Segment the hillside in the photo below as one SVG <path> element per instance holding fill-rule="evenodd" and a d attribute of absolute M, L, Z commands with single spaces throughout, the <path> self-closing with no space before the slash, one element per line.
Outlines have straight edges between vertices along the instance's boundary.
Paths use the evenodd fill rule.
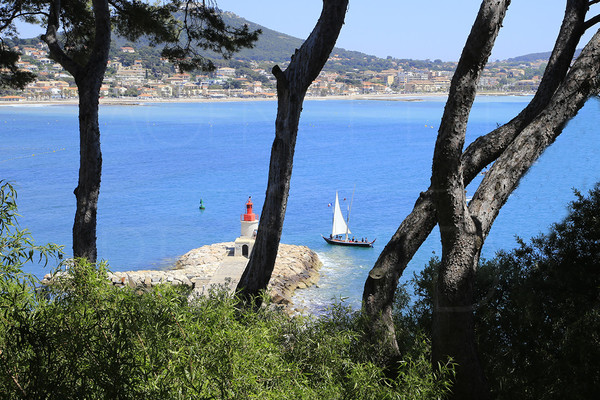
<path fill-rule="evenodd" d="M 547 52 L 533 53 L 512 58 L 509 58 L 506 62 L 510 63 L 531 62 L 541 60 L 545 61 L 549 59 L 551 55 L 550 51 Z M 578 49 L 575 53 L 574 57 L 576 57 L 581 53 L 581 49 Z"/>
<path fill-rule="evenodd" d="M 282 33 L 273 30 L 240 17 L 231 12 L 224 12 L 224 21 L 228 24 L 234 26 L 240 26 L 247 24 L 251 30 L 261 29 L 262 33 L 254 48 L 241 50 L 233 56 L 234 60 L 262 62 L 268 62 L 272 64 L 286 64 L 295 50 L 301 46 L 304 40 Z M 394 67 L 393 61 L 355 51 L 351 51 L 340 48 L 334 48 L 331 55 L 337 55 L 335 63 L 328 63 L 325 70 L 347 70 L 355 68 L 361 70 L 369 69 L 380 70 Z M 159 57 L 160 48 L 152 48 L 148 46 L 148 41 L 142 39 L 134 44 L 121 37 L 114 35 L 112 44 L 113 54 L 122 46 L 129 46 L 139 49 L 144 49 L 145 54 Z M 214 53 L 204 53 L 218 65 L 225 66 L 231 64 Z"/>
<path fill-rule="evenodd" d="M 261 29 L 262 33 L 255 47 L 251 49 L 245 49 L 236 54 L 235 58 L 243 60 L 266 61 L 272 61 L 278 63 L 284 63 L 289 61 L 291 56 L 297 48 L 301 46 L 305 38 L 300 39 L 280 32 L 275 31 L 247 20 L 231 12 L 225 12 L 224 19 L 227 23 L 233 26 L 241 26 L 246 23 L 252 30 Z M 331 54 L 336 54 L 341 58 L 349 59 L 356 63 L 360 64 L 365 60 L 372 62 L 377 60 L 386 61 L 374 56 L 355 51 L 351 51 L 336 47 Z"/>
<path fill-rule="evenodd" d="M 245 19 L 231 12 L 226 11 L 223 15 L 226 23 L 233 26 L 240 26 L 247 24 L 251 30 L 261 29 L 262 33 L 254 48 L 241 50 L 233 56 L 233 60 L 223 60 L 219 55 L 209 52 L 202 52 L 218 66 L 239 67 L 239 60 L 244 63 L 253 62 L 271 65 L 278 64 L 283 66 L 288 63 L 295 50 L 301 46 L 305 38 L 298 38 L 279 32 Z M 378 72 L 388 69 L 396 69 L 400 66 L 410 69 L 418 69 L 438 71 L 454 70 L 456 63 L 426 60 L 382 58 L 356 51 L 336 47 L 332 52 L 332 59 L 325 65 L 324 70 L 337 72 L 362 71 L 370 70 Z M 161 47 L 150 47 L 148 39 L 140 38 L 135 44 L 115 34 L 111 46 L 111 57 L 123 56 L 119 49 L 124 46 L 129 46 L 135 48 L 137 54 L 123 60 L 126 65 L 132 64 L 135 58 L 144 60 L 144 64 L 157 72 L 161 71 L 160 53 Z M 500 62 L 513 64 L 531 62 L 539 60 L 547 60 L 551 52 L 544 52 L 519 56 Z M 16 42 L 23 44 L 31 44 L 38 41 L 31 39 L 24 39 Z"/>

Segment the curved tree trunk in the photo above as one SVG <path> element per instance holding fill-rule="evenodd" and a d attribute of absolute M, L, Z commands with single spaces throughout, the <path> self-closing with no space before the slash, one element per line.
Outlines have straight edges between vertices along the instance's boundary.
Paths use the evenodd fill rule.
<path fill-rule="evenodd" d="M 385 333 L 385 342 L 390 354 L 398 354 L 394 328 L 391 322 L 393 300 L 399 278 L 416 252 L 429 235 L 437 223 L 436 210 L 433 200 L 433 190 L 430 188 L 420 195 L 412 211 L 401 224 L 378 258 L 365 283 L 363 295 L 363 308 L 378 330 Z M 588 9 L 587 0 L 568 0 L 563 22 L 550 59 L 537 92 L 527 107 L 516 117 L 508 123 L 478 139 L 467 148 L 462 157 L 464 181 L 465 187 L 487 165 L 495 160 L 523 128 L 548 105 L 552 95 L 567 73 L 577 45 L 584 30 L 585 16 Z"/>
<path fill-rule="evenodd" d="M 473 326 L 473 307 L 472 300 L 473 278 L 482 246 L 500 210 L 525 174 L 542 153 L 559 135 L 568 121 L 575 116 L 588 99 L 600 90 L 600 32 L 598 32 L 586 46 L 564 81 L 555 93 L 547 108 L 524 129 L 495 162 L 481 183 L 468 207 L 455 207 L 453 214 L 442 219 L 438 201 L 438 215 L 444 252 L 434 299 L 433 342 L 433 353 L 434 361 L 443 359 L 445 355 L 454 356 L 459 365 L 453 392 L 457 399 L 482 399 L 486 393 L 477 392 L 477 371 L 482 371 L 478 365 Z M 453 188 L 454 200 L 461 195 Z"/>
<path fill-rule="evenodd" d="M 237 287 L 240 297 L 247 301 L 255 301 L 255 306 L 260 304 L 260 292 L 266 289 L 274 267 L 282 231 L 288 196 L 293 164 L 293 158 L 302 106 L 307 89 L 320 72 L 331 53 L 343 24 L 349 0 L 323 0 L 323 9 L 317 24 L 308 38 L 292 57 L 288 68 L 283 72 L 277 65 L 272 69 L 277 81 L 278 107 L 275 128 L 275 138 L 272 146 L 267 189 L 256 239 L 250 259 Z"/>
<path fill-rule="evenodd" d="M 472 305 L 474 276 L 480 250 L 483 243 L 480 226 L 470 216 L 467 209 L 461 158 L 465 141 L 468 118 L 473 104 L 480 75 L 489 57 L 511 0 L 483 2 L 454 74 L 449 95 L 440 126 L 434 151 L 431 184 L 442 244 L 442 259 L 434 294 L 432 347 L 433 363 L 443 362 L 450 356 L 457 364 L 453 395 L 456 399 L 485 399 L 489 397 L 487 385 L 476 349 Z"/>

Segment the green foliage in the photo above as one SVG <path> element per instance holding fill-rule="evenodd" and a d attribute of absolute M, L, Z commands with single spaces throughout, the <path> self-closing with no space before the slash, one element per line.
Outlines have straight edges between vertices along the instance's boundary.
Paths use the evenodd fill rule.
<path fill-rule="evenodd" d="M 439 399 L 447 392 L 452 366 L 446 366 L 432 374 L 429 364 L 429 345 L 423 341 L 415 345 L 420 349 L 400 363 L 394 375 L 379 365 L 377 352 L 366 335 L 365 319 L 339 303 L 323 318 L 292 318 L 272 308 L 264 307 L 254 311 L 240 309 L 234 298 L 220 290 L 212 290 L 209 296 L 190 300 L 190 289 L 165 285 L 145 292 L 109 285 L 106 264 L 93 265 L 83 260 L 68 260 L 54 273 L 51 285 L 41 289 L 35 279 L 22 273 L 20 267 L 38 252 L 44 257 L 61 253 L 54 245 L 35 247 L 26 231 L 15 230 L 17 216 L 14 189 L 5 183 L 2 187 L 0 215 L 2 262 L 0 286 L 0 391 L 3 399 L 163 399 L 253 398 L 272 399 Z"/>
<path fill-rule="evenodd" d="M 502 394 L 499 398 L 591 398 L 595 396 L 600 385 L 600 246 L 600 185 L 596 185 L 587 198 L 576 192 L 576 200 L 570 204 L 568 216 L 561 222 L 553 225 L 549 233 L 532 239 L 530 245 L 520 240 L 519 247 L 510 252 L 502 252 L 493 260 L 482 268 L 480 290 L 481 303 L 476 313 L 481 333 L 496 327 L 492 335 L 480 335 L 480 348 L 487 356 L 487 372 L 496 384 L 495 389 Z"/>
<path fill-rule="evenodd" d="M 18 222 L 17 195 L 16 191 L 10 183 L 0 180 L 0 263 L 2 267 L 0 274 L 1 279 L 0 284 L 7 284 L 14 279 L 21 280 L 25 275 L 21 273 L 21 268 L 28 262 L 32 262 L 37 259 L 38 262 L 48 262 L 50 258 L 62 258 L 62 246 L 51 244 L 44 246 L 36 246 L 31 238 L 29 231 L 26 229 L 20 229 Z"/>
<path fill-rule="evenodd" d="M 171 0 L 178 9 L 185 9 L 185 15 L 179 19 L 177 35 L 169 40 L 163 40 L 167 45 L 162 51 L 162 56 L 172 61 L 183 71 L 191 71 L 197 69 L 208 71 L 215 70 L 215 64 L 207 54 L 216 55 L 225 59 L 230 59 L 233 54 L 245 48 L 252 48 L 261 33 L 261 29 L 251 30 L 247 24 L 235 26 L 227 23 L 224 19 L 221 11 L 209 2 L 194 0 Z"/>
<path fill-rule="evenodd" d="M 126 89 L 126 90 L 123 94 L 123 96 L 132 97 L 136 97 L 139 95 L 139 91 L 138 88 L 134 87 L 130 87 Z"/>
<path fill-rule="evenodd" d="M 30 72 L 19 70 L 16 65 L 19 59 L 19 53 L 11 49 L 0 41 L 0 88 L 5 88 L 22 89 L 29 83 L 36 79 L 36 75 Z"/>
<path fill-rule="evenodd" d="M 408 359 L 400 365 L 397 379 L 387 377 L 384 369 L 369 360 L 359 332 L 352 329 L 354 318 L 345 311 L 312 321 L 290 318 L 280 313 L 263 308 L 257 311 L 240 311 L 230 297 L 217 292 L 190 305 L 185 291 L 167 285 L 149 292 L 137 293 L 129 289 L 118 289 L 106 284 L 104 270 L 82 262 L 73 264 L 65 271 L 69 273 L 50 289 L 49 300 L 30 304 L 28 309 L 17 309 L 9 299 L 2 299 L 2 308 L 8 310 L 0 325 L 2 357 L 0 389 L 7 399 L 37 398 L 140 399 L 238 398 L 285 399 L 437 399 L 447 392 L 448 381 L 437 378 L 448 375 L 448 368 L 432 375 L 425 343 L 421 357 Z"/>
<path fill-rule="evenodd" d="M 481 264 L 476 276 L 475 313 L 475 326 L 480 354 L 494 397 L 498 399 L 570 399 L 595 398 L 600 383 L 600 183 L 585 197 L 576 191 L 576 200 L 570 204 L 568 216 L 561 222 L 553 225 L 548 233 L 532 239 L 529 244 L 519 239 L 519 246 L 510 252 L 499 252 L 495 258 Z M 430 328 L 434 276 L 437 259 L 432 262 L 414 281 L 419 299 L 409 308 L 405 308 L 401 316 L 409 320 L 411 327 L 417 326 L 426 331 Z"/>

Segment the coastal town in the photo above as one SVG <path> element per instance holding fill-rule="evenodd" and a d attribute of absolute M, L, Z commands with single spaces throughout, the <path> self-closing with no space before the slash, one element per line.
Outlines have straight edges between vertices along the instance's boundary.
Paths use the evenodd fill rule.
<path fill-rule="evenodd" d="M 276 81 L 270 70 L 277 62 L 239 60 L 229 63 L 230 66 L 219 66 L 212 73 L 179 73 L 167 60 L 157 59 L 151 61 L 134 46 L 121 46 L 114 51 L 109 62 L 101 92 L 102 98 L 149 100 L 188 99 L 274 99 L 276 95 Z M 327 65 L 306 93 L 308 97 L 378 95 L 444 94 L 448 91 L 456 63 L 438 60 L 416 63 L 405 60 L 389 60 L 384 64 L 389 68 L 370 68 L 368 64 L 362 68 L 342 68 L 349 63 L 342 55 L 332 53 Z M 77 90 L 73 78 L 57 63 L 50 59 L 46 45 L 41 41 L 27 45 L 14 46 L 22 54 L 17 68 L 37 74 L 37 79 L 21 91 L 4 89 L 0 93 L 0 102 L 41 101 L 57 101 L 77 99 Z M 532 94 L 537 89 L 546 64 L 545 59 L 516 62 L 491 62 L 484 71 L 479 83 L 479 93 L 502 94 Z"/>

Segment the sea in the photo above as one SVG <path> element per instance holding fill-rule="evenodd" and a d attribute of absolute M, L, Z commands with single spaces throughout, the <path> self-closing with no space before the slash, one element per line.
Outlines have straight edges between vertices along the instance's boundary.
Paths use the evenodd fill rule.
<path fill-rule="evenodd" d="M 240 233 L 240 215 L 245 212 L 245 203 L 251 195 L 255 212 L 260 215 L 265 195 L 270 152 L 275 130 L 276 101 L 229 101 L 219 102 L 121 104 L 100 106 L 100 116 L 103 168 L 98 214 L 97 242 L 99 259 L 106 260 L 113 271 L 168 268 L 180 255 L 203 245 L 234 240 Z M 420 192 L 429 187 L 433 149 L 446 98 L 421 96 L 370 100 L 305 100 L 301 118 L 282 243 L 308 246 L 318 254 L 323 263 L 319 285 L 296 292 L 295 304 L 322 309 L 336 300 L 359 308 L 363 285 L 380 252 L 412 208 Z M 17 190 L 21 227 L 28 228 L 37 244 L 51 243 L 63 244 L 67 255 L 72 254 L 71 232 L 75 209 L 74 189 L 77 185 L 79 148 L 77 107 L 73 105 L 14 105 L 0 106 L 0 179 L 11 182 Z M 483 258 L 491 258 L 498 250 L 515 248 L 517 236 L 526 240 L 543 232 L 566 215 L 568 203 L 574 199 L 573 188 L 587 193 L 600 178 L 599 100 L 591 99 L 526 175 L 499 214 L 483 249 Z M 467 143 L 510 120 L 531 100 L 530 96 L 479 96 L 468 121 Z M 345 214 L 351 206 L 349 224 L 353 237 L 377 239 L 373 248 L 349 248 L 327 245 L 321 236 L 330 234 L 336 190 Z M 434 256 L 442 255 L 437 227 L 410 263 L 400 282 L 406 282 Z M 53 267 L 29 263 L 24 270 L 41 277 Z M 470 196 L 481 177 L 467 188 Z M 198 209 L 201 199 L 206 209 Z"/>

